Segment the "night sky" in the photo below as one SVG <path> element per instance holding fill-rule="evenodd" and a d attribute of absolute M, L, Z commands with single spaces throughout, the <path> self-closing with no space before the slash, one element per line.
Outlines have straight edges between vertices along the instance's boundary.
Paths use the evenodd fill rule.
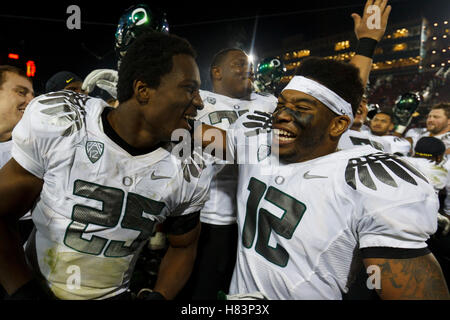
<path fill-rule="evenodd" d="M 34 89 L 40 90 L 51 75 L 62 70 L 68 70 L 76 73 L 83 77 L 95 68 L 115 68 L 116 60 L 113 49 L 114 35 L 119 18 L 126 8 L 134 4 L 145 3 L 152 8 L 161 8 L 166 12 L 170 27 L 170 32 L 188 39 L 198 52 L 198 60 L 204 88 L 209 90 L 208 75 L 208 66 L 214 54 L 222 48 L 238 46 L 249 52 L 256 21 L 256 31 L 254 41 L 254 52 L 257 57 L 281 47 L 283 38 L 301 33 L 306 41 L 336 33 L 353 30 L 353 21 L 349 15 L 353 12 L 361 14 L 364 2 L 360 0 L 326 1 L 298 1 L 294 3 L 277 1 L 271 2 L 243 1 L 185 2 L 181 3 L 148 1 L 63 1 L 58 2 L 36 1 L 32 3 L 15 1 L 3 2 L 0 9 L 0 42 L 1 54 L 0 65 L 8 62 L 5 58 L 7 52 L 20 52 L 24 58 L 36 61 L 37 71 Z M 390 24 L 418 18 L 422 16 L 450 18 L 450 0 L 390 0 L 393 7 Z M 67 30 L 66 19 L 70 16 L 65 11 L 70 4 L 77 4 L 81 9 L 81 30 Z"/>

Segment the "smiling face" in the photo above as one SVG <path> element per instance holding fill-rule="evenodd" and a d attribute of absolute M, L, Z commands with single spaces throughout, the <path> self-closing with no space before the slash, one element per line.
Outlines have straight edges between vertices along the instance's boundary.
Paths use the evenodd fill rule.
<path fill-rule="evenodd" d="M 444 109 L 432 109 L 428 115 L 426 123 L 427 129 L 432 135 L 438 135 L 447 132 L 450 125 L 450 119 L 447 118 L 446 114 Z"/>
<path fill-rule="evenodd" d="M 34 95 L 32 84 L 29 79 L 12 72 L 4 72 L 4 81 L 0 88 L 0 141 L 4 141 L 9 139 L 11 135 L 11 132 L 22 116 L 29 102 L 33 99 Z"/>
<path fill-rule="evenodd" d="M 143 113 L 148 128 L 162 141 L 170 141 L 173 130 L 180 129 L 191 130 L 191 126 L 188 122 L 192 121 L 197 114 L 197 110 L 203 108 L 203 104 L 199 94 L 200 80 L 200 76 L 198 67 L 193 57 L 183 54 L 173 55 L 173 66 L 170 72 L 161 77 L 160 85 L 156 88 L 147 88 L 150 93 L 148 102 L 144 107 Z"/>
<path fill-rule="evenodd" d="M 367 100 L 362 100 L 358 108 L 352 125 L 351 130 L 359 131 L 364 123 L 367 117 L 368 111 L 367 104 Z"/>
<path fill-rule="evenodd" d="M 273 138 L 274 150 L 278 150 L 279 159 L 291 163 L 309 160 L 321 155 L 325 152 L 324 150 L 332 148 L 332 143 L 329 139 L 329 131 L 332 120 L 337 116 L 328 108 L 318 100 L 311 96 L 302 92 L 294 90 L 284 90 L 279 97 L 277 107 L 273 115 L 273 128 L 274 133 Z"/>
<path fill-rule="evenodd" d="M 253 66 L 248 57 L 243 51 L 235 50 L 227 52 L 226 56 L 220 66 L 213 67 L 212 71 L 213 75 L 214 88 L 215 92 L 228 96 L 232 98 L 243 99 L 249 98 L 251 92 L 252 94 L 254 77 Z"/>

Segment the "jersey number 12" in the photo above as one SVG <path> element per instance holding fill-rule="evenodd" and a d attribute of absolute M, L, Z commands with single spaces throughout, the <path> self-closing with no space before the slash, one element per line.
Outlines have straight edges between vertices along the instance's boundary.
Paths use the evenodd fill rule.
<path fill-rule="evenodd" d="M 289 259 L 289 255 L 285 248 L 278 244 L 274 247 L 269 246 L 269 240 L 272 231 L 284 238 L 291 239 L 303 215 L 306 210 L 306 206 L 301 202 L 277 189 L 271 186 L 267 189 L 266 184 L 252 177 L 249 183 L 248 189 L 250 193 L 247 201 L 246 214 L 242 235 L 242 242 L 245 248 L 252 248 L 256 234 L 256 228 L 258 233 L 255 250 L 266 259 L 271 262 L 282 267 L 286 266 Z M 281 218 L 276 217 L 264 208 L 257 210 L 260 202 L 265 193 L 264 199 L 278 207 L 284 212 Z"/>

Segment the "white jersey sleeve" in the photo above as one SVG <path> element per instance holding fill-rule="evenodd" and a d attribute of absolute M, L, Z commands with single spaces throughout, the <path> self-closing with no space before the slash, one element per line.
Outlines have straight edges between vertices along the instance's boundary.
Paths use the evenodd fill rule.
<path fill-rule="evenodd" d="M 427 246 L 425 242 L 437 230 L 437 214 L 439 207 L 437 195 L 425 176 L 408 162 L 398 157 L 381 153 L 350 159 L 345 172 L 347 185 L 356 191 L 355 199 L 359 199 L 355 205 L 361 206 L 360 214 L 357 220 L 356 230 L 359 236 L 359 248 L 378 247 L 388 247 L 410 249 L 419 249 Z"/>
<path fill-rule="evenodd" d="M 379 137 L 374 136 L 367 132 L 363 131 L 348 130 L 343 133 L 339 140 L 338 147 L 339 150 L 346 150 L 354 148 L 363 145 L 369 145 L 380 151 L 389 153 L 391 152 L 389 143 Z"/>
<path fill-rule="evenodd" d="M 386 141 L 390 146 L 390 153 L 397 154 L 404 156 L 406 156 L 410 154 L 411 148 L 411 143 L 407 140 L 403 138 L 390 135 L 389 135 L 378 137 Z"/>
<path fill-rule="evenodd" d="M 0 168 L 4 166 L 10 159 L 11 158 L 12 140 L 8 140 L 10 141 L 0 142 Z"/>
<path fill-rule="evenodd" d="M 90 98 L 83 95 L 68 94 L 64 96 L 66 91 L 47 94 L 44 98 L 41 96 L 34 99 L 30 102 L 22 118 L 12 132 L 13 140 L 12 157 L 24 168 L 33 174 L 42 179 L 46 170 L 48 163 L 48 158 L 63 150 L 56 150 L 52 147 L 58 144 L 61 140 L 82 128 L 82 115 L 84 111 L 84 105 Z M 76 133 L 71 139 L 77 139 Z"/>

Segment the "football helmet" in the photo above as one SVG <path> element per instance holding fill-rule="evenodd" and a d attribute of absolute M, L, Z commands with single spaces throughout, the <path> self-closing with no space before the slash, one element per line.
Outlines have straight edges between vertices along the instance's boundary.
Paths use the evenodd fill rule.
<path fill-rule="evenodd" d="M 157 10 L 151 10 L 146 4 L 137 4 L 139 5 L 132 6 L 125 10 L 119 20 L 115 35 L 115 51 L 119 61 L 121 60 L 130 46 L 137 37 L 144 32 L 149 30 L 152 31 L 169 33 L 169 25 L 164 12 Z"/>

